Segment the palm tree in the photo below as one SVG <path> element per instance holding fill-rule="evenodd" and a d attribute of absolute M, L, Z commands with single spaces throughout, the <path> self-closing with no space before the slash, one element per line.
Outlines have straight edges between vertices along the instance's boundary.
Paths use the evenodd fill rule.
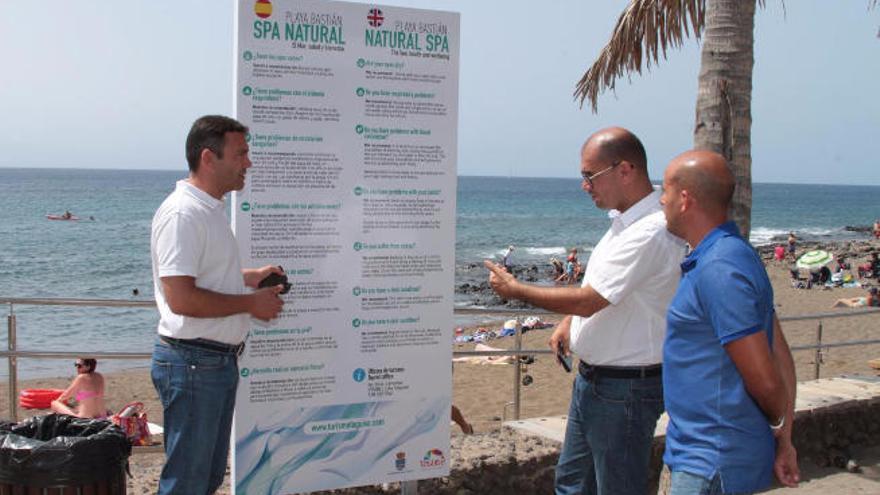
<path fill-rule="evenodd" d="M 747 239 L 750 229 L 751 191 L 751 167 L 750 144 L 754 12 L 756 0 L 632 0 L 618 20 L 610 41 L 603 49 L 598 58 L 577 84 L 575 95 L 582 103 L 589 98 L 593 111 L 597 112 L 597 100 L 600 90 L 615 87 L 616 78 L 626 73 L 641 72 L 644 56 L 647 67 L 653 62 L 658 64 L 661 54 L 665 59 L 667 48 L 678 48 L 691 31 L 697 39 L 704 35 L 698 90 L 694 136 L 694 148 L 717 151 L 727 158 L 736 179 L 736 190 L 730 213 Z"/>
<path fill-rule="evenodd" d="M 597 98 L 601 90 L 614 89 L 616 78 L 626 73 L 641 72 L 643 63 L 650 67 L 651 62 L 658 63 L 661 54 L 665 59 L 667 49 L 679 47 L 692 30 L 695 37 L 704 36 L 699 77 L 694 134 L 694 148 L 716 151 L 726 157 L 736 180 L 736 188 L 730 212 L 745 237 L 749 237 L 752 193 L 750 140 L 754 18 L 757 2 L 763 6 L 765 0 L 631 0 L 618 20 L 610 40 L 594 63 L 577 84 L 575 96 L 582 103 L 589 98 L 593 112 L 597 112 Z M 875 7 L 879 0 L 869 0 L 869 7 Z"/>

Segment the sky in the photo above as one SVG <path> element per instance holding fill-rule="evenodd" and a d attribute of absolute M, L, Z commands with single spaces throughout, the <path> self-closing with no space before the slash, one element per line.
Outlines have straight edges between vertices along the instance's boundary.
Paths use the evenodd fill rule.
<path fill-rule="evenodd" d="M 193 119 L 208 113 L 232 114 L 233 0 L 153 0 L 149 1 L 45 0 L 38 2 L 0 1 L 0 167 L 51 167 L 186 170 L 182 144 Z M 573 99 L 575 84 L 604 46 L 626 2 L 605 0 L 553 0 L 538 3 L 515 0 L 388 0 L 379 4 L 460 12 L 461 20 L 458 175 L 578 178 L 579 147 L 592 131 L 615 124 L 634 130 L 647 147 L 651 177 L 659 180 L 669 159 L 691 147 L 700 53 L 699 41 L 691 39 L 651 69 L 619 81 L 616 91 L 602 94 L 597 115 Z M 880 185 L 880 8 L 868 9 L 869 1 L 771 0 L 756 15 L 752 118 L 753 181 L 761 182 Z"/>

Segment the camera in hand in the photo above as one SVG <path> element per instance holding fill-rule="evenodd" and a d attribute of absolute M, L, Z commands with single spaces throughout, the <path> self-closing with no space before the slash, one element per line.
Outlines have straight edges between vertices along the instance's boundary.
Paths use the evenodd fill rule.
<path fill-rule="evenodd" d="M 261 288 L 269 287 L 278 285 L 282 285 L 284 286 L 280 293 L 280 294 L 284 294 L 288 293 L 292 286 L 292 284 L 288 282 L 288 279 L 286 275 L 280 275 L 276 273 L 271 273 L 260 282 L 259 281 L 258 287 Z M 283 270 L 279 265 L 279 269 Z"/>

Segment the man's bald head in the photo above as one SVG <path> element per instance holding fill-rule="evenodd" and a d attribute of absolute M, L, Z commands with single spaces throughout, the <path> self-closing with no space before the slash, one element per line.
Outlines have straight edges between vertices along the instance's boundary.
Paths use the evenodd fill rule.
<path fill-rule="evenodd" d="M 610 127 L 594 132 L 582 147 L 582 154 L 590 152 L 596 160 L 609 164 L 625 160 L 630 163 L 637 169 L 647 175 L 647 159 L 644 147 L 638 138 L 628 130 L 620 127 Z"/>
<path fill-rule="evenodd" d="M 712 151 L 692 150 L 679 155 L 670 162 L 668 174 L 668 180 L 680 190 L 686 190 L 696 201 L 700 208 L 709 213 L 726 213 L 733 195 L 735 185 L 735 181 L 724 157 Z"/>

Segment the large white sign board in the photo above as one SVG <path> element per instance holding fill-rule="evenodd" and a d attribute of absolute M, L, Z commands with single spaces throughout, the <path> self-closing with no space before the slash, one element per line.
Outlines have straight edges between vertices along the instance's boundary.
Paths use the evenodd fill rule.
<path fill-rule="evenodd" d="M 283 265 L 293 285 L 280 318 L 268 327 L 253 326 L 241 362 L 234 431 L 233 485 L 237 494 L 283 494 L 448 475 L 456 182 L 459 16 L 453 13 L 328 1 L 238 0 L 236 4 L 235 117 L 250 127 L 251 162 L 245 189 L 233 196 L 234 227 L 245 266 Z"/>

